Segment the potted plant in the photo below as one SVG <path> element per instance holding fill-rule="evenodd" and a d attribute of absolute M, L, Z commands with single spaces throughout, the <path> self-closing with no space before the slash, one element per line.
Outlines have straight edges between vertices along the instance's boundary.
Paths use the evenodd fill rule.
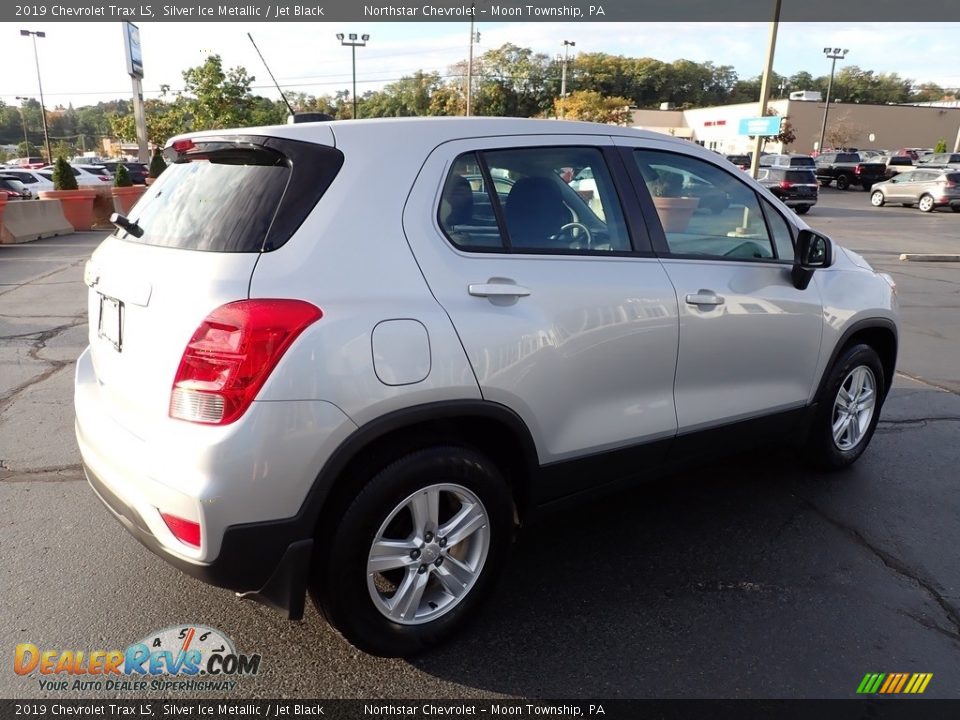
<path fill-rule="evenodd" d="M 89 230 L 94 226 L 94 199 L 97 193 L 91 189 L 79 189 L 73 169 L 64 157 L 57 158 L 52 177 L 55 189 L 51 191 L 40 191 L 40 200 L 56 200 L 60 202 L 64 216 L 76 231 Z"/>
<path fill-rule="evenodd" d="M 648 185 L 665 232 L 684 232 L 699 204 L 699 198 L 683 197 L 683 179 L 680 174 L 673 172 L 658 172 L 656 178 Z"/>
<path fill-rule="evenodd" d="M 152 184 L 166 168 L 166 163 L 158 147 L 155 151 L 151 159 L 149 167 L 148 176 L 145 181 L 147 185 Z"/>
<path fill-rule="evenodd" d="M 128 215 L 131 209 L 146 189 L 146 185 L 135 186 L 126 167 L 123 163 L 119 163 L 116 168 L 113 186 L 111 192 L 113 199 L 114 210 L 123 215 Z"/>
<path fill-rule="evenodd" d="M 0 191 L 0 231 L 2 231 L 2 219 L 7 201 L 7 193 L 4 191 Z"/>

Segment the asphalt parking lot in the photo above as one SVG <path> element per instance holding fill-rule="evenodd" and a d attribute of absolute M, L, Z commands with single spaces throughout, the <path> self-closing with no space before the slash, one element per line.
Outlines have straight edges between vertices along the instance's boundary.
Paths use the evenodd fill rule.
<path fill-rule="evenodd" d="M 83 262 L 101 237 L 90 233 L 0 248 L 0 618 L 0 697 L 136 697 L 122 692 L 41 692 L 36 677 L 17 677 L 10 661 L 18 642 L 59 649 L 121 649 L 157 629 L 191 622 L 219 628 L 244 652 L 262 654 L 261 674 L 241 679 L 228 697 L 490 698 L 508 696 L 555 698 L 821 698 L 851 698 L 866 672 L 933 672 L 926 697 L 960 697 L 960 485 L 960 263 L 905 263 L 900 252 L 960 252 L 960 216 L 949 211 L 926 214 L 898 207 L 871 208 L 867 192 L 826 190 L 806 221 L 893 275 L 898 284 L 903 324 L 897 379 L 872 445 L 852 471 L 831 477 L 809 473 L 786 450 L 739 457 L 631 492 L 550 516 L 524 530 L 494 599 L 467 633 L 439 650 L 411 661 L 373 659 L 348 646 L 310 607 L 303 623 L 289 623 L 276 613 L 184 576 L 142 548 L 104 509 L 84 482 L 72 433 L 72 366 L 87 340 Z"/>

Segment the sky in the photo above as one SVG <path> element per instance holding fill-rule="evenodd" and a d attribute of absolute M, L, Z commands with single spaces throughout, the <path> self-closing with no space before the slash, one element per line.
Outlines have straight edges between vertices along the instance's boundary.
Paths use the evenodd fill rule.
<path fill-rule="evenodd" d="M 145 98 L 158 97 L 161 84 L 169 84 L 173 92 L 183 87 L 182 70 L 201 64 L 210 53 L 220 54 L 226 68 L 242 65 L 255 77 L 254 93 L 280 99 L 246 34 L 250 32 L 283 88 L 319 96 L 351 88 L 351 52 L 334 37 L 339 32 L 371 35 L 367 47 L 357 48 L 357 89 L 359 95 L 421 69 L 445 74 L 448 66 L 466 57 L 470 29 L 468 22 L 432 23 L 207 23 L 140 23 L 145 75 L 143 82 Z M 742 78 L 758 76 L 763 70 L 769 23 L 476 23 L 481 36 L 477 54 L 509 42 L 554 56 L 562 54 L 564 39 L 575 42 L 574 52 L 602 52 L 670 61 L 683 59 L 733 66 Z M 0 26 L 0 47 L 16 53 L 18 73 L 5 72 L 0 83 L 0 100 L 16 106 L 16 96 L 37 97 L 37 82 L 30 38 L 20 36 L 19 29 L 42 30 L 47 36 L 37 41 L 46 106 L 80 106 L 131 96 L 131 81 L 126 75 L 122 23 L 32 23 L 5 23 Z M 951 87 L 960 86 L 960 63 L 944 61 L 956 57 L 956 37 L 960 37 L 960 23 L 859 23 L 855 26 L 826 23 L 781 23 L 773 70 L 787 76 L 804 69 L 816 76 L 829 74 L 829 62 L 821 52 L 826 46 L 850 49 L 844 64 Z"/>

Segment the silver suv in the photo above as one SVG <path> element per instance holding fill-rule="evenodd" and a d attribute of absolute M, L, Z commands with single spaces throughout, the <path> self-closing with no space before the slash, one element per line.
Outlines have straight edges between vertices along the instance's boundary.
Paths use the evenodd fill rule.
<path fill-rule="evenodd" d="M 490 118 L 347 121 L 201 133 L 174 138 L 165 151 L 171 165 L 88 261 L 90 340 L 76 367 L 76 436 L 90 485 L 125 527 L 153 552 L 195 577 L 280 607 L 294 620 L 302 617 L 306 593 L 348 640 L 369 653 L 406 656 L 443 641 L 477 611 L 503 565 L 516 527 L 540 507 L 677 470 L 710 455 L 786 438 L 821 468 L 844 468 L 865 452 L 893 377 L 898 339 L 893 281 L 804 224 L 776 198 L 715 153 L 662 135 L 594 124 Z"/>

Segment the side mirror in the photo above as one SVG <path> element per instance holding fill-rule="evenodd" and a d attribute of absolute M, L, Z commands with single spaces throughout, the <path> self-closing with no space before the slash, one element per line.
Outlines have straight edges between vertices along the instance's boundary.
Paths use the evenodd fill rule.
<path fill-rule="evenodd" d="M 816 268 L 828 267 L 832 261 L 832 244 L 829 238 L 804 228 L 799 232 L 796 245 L 794 263 L 792 271 L 792 278 L 794 285 L 797 289 L 803 290 L 807 288 Z"/>

